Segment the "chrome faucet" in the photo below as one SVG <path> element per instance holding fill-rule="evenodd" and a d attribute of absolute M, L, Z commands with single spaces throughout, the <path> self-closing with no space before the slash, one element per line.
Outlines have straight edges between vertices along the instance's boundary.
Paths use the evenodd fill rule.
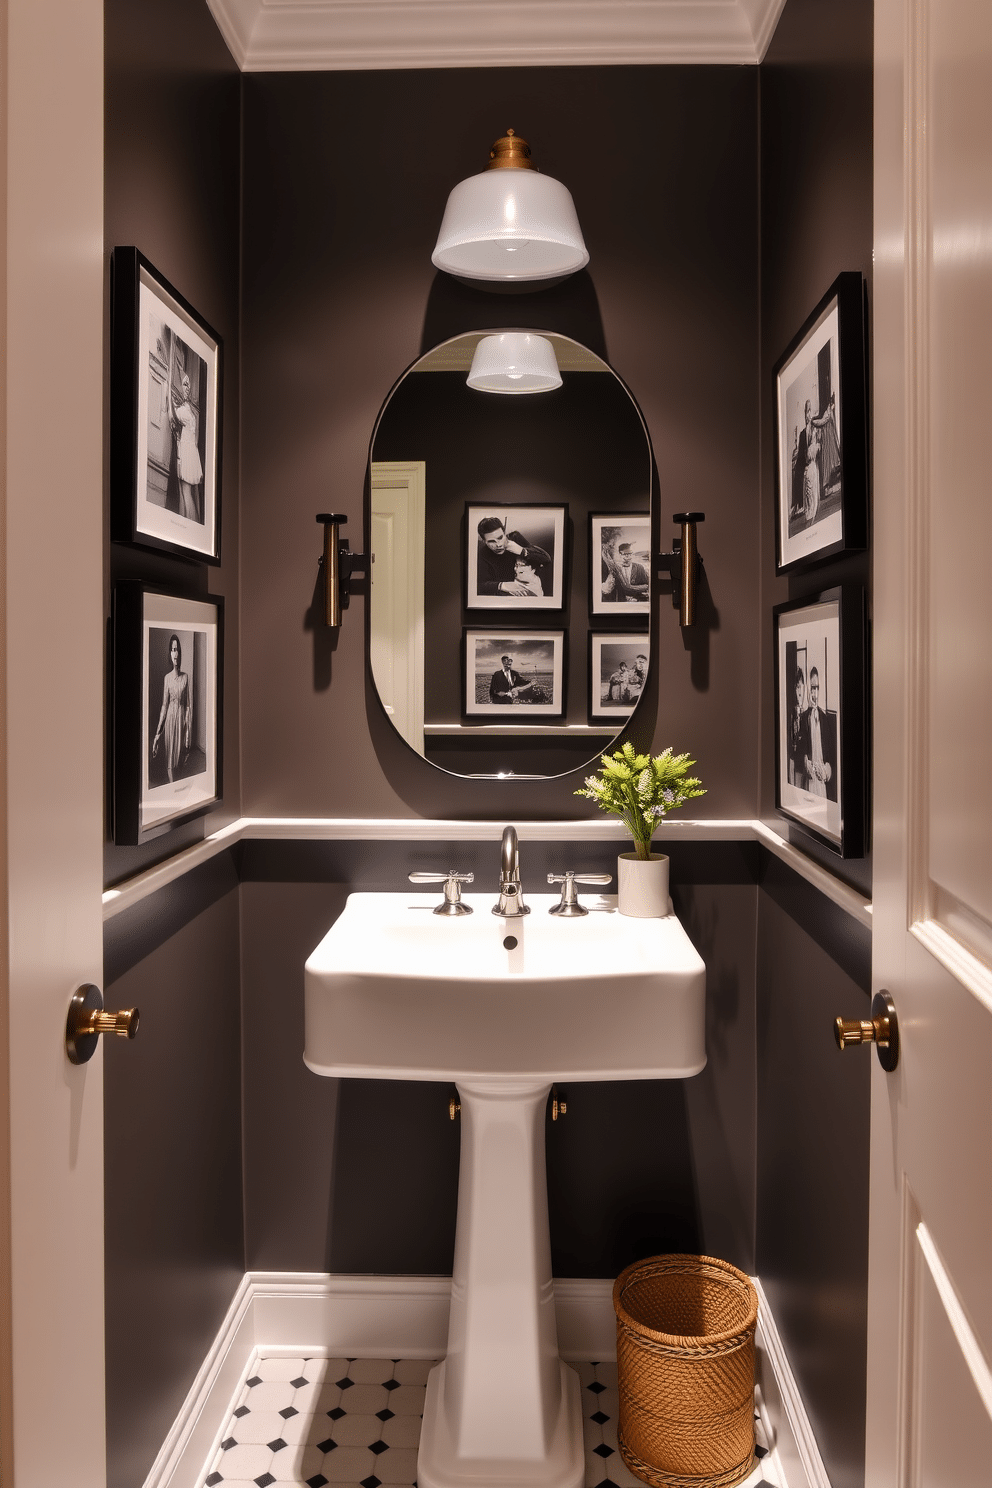
<path fill-rule="evenodd" d="M 520 877 L 518 837 L 515 829 L 512 825 L 505 828 L 502 836 L 500 869 L 499 900 L 491 913 L 506 918 L 518 917 L 530 913 L 529 908 L 523 903 Z"/>

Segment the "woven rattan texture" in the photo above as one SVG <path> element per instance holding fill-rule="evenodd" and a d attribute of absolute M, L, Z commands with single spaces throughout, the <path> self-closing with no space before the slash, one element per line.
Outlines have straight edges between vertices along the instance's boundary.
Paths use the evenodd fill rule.
<path fill-rule="evenodd" d="M 754 1333 L 758 1300 L 749 1279 L 734 1267 L 709 1257 L 671 1256 L 636 1263 L 619 1277 L 614 1292 L 618 1323 L 619 1443 L 622 1457 L 631 1471 L 656 1487 L 722 1488 L 747 1476 L 753 1465 Z"/>

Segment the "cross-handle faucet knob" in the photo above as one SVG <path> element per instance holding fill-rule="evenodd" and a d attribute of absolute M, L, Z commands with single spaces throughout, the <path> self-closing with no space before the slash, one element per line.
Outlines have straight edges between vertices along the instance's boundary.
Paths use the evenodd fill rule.
<path fill-rule="evenodd" d="M 547 874 L 548 885 L 558 883 L 562 885 L 560 902 L 548 911 L 552 915 L 567 917 L 584 917 L 590 912 L 578 902 L 575 884 L 596 885 L 606 885 L 612 882 L 613 875 L 604 873 L 577 873 L 573 871 L 567 871 L 563 874 Z"/>
<path fill-rule="evenodd" d="M 444 900 L 432 912 L 437 915 L 448 916 L 463 916 L 473 913 L 472 907 L 464 903 L 461 898 L 461 883 L 474 883 L 474 873 L 463 874 L 451 869 L 447 874 L 427 871 L 412 871 L 408 876 L 410 882 L 416 884 L 444 883 Z"/>

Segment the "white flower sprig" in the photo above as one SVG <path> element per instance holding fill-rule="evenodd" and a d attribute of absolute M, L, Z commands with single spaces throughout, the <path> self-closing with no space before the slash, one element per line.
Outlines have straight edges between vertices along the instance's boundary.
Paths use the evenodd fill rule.
<path fill-rule="evenodd" d="M 585 785 L 574 793 L 592 800 L 603 810 L 619 816 L 634 840 L 638 857 L 647 860 L 650 856 L 651 838 L 659 823 L 668 812 L 682 806 L 688 800 L 706 793 L 698 779 L 686 773 L 695 762 L 686 754 L 674 755 L 670 746 L 656 757 L 637 753 L 628 741 L 614 755 L 602 755 L 600 775 L 586 777 Z"/>

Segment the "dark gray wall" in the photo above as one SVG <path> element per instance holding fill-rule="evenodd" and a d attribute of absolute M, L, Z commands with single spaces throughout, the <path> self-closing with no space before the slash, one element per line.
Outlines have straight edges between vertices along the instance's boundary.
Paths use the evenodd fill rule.
<path fill-rule="evenodd" d="M 117 882 L 240 814 L 239 681 L 239 302 L 240 86 L 238 71 L 203 0 L 108 0 L 105 9 L 105 241 L 106 245 L 108 424 L 105 452 L 109 512 L 109 318 L 110 252 L 114 246 L 135 245 L 221 335 L 224 352 L 222 452 L 222 564 L 217 568 L 119 544 L 107 544 L 105 567 L 106 615 L 110 616 L 111 583 L 119 579 L 143 579 L 182 593 L 225 595 L 224 742 L 224 804 L 216 812 L 140 847 L 117 847 L 109 833 L 112 784 L 108 762 L 105 884 Z"/>
<path fill-rule="evenodd" d="M 757 1261 L 834 1488 L 860 1488 L 864 1475 L 870 1061 L 841 1058 L 832 1039 L 834 1016 L 867 1016 L 871 961 L 870 934 L 775 860 L 767 857 L 758 906 L 757 977 Z M 860 270 L 872 287 L 872 0 L 836 0 L 827 26 L 818 0 L 789 0 L 760 72 L 761 154 L 762 645 L 761 812 L 781 830 L 785 824 L 774 812 L 772 605 L 847 582 L 871 587 L 870 552 L 832 561 L 785 580 L 774 577 L 773 366 L 816 304 L 842 270 Z M 841 860 L 791 826 L 787 832 L 797 846 L 870 895 L 872 858 Z"/>
<path fill-rule="evenodd" d="M 660 606 L 658 716 L 638 722 L 648 742 L 691 750 L 710 793 L 698 806 L 711 816 L 753 816 L 757 804 L 758 549 L 757 69 L 606 67 L 245 76 L 243 582 L 245 586 L 243 752 L 245 810 L 252 814 L 582 817 L 592 809 L 572 795 L 575 783 L 463 782 L 440 774 L 406 750 L 365 688 L 364 599 L 356 599 L 336 642 L 317 626 L 313 603 L 320 539 L 314 514 L 331 508 L 348 514 L 353 547 L 360 541 L 368 442 L 377 412 L 393 381 L 427 345 L 479 326 L 532 325 L 573 335 L 610 359 L 640 402 L 657 455 L 661 539 L 670 546 L 672 513 L 692 506 L 708 513 L 701 535 L 707 578 L 700 625 L 685 644 L 668 600 Z M 589 270 L 558 288 L 524 295 L 486 294 L 436 274 L 429 260 L 449 189 L 484 164 L 490 144 L 510 123 L 529 138 L 541 168 L 569 183 L 591 255 Z"/>
<path fill-rule="evenodd" d="M 216 1333 L 243 1274 L 239 918 L 237 878 L 229 854 L 215 860 L 106 924 L 106 1006 L 140 1008 L 140 1031 L 134 1042 L 105 1041 L 105 1254 L 108 1486 L 133 1488 L 144 1479 Z"/>
<path fill-rule="evenodd" d="M 870 934 L 773 858 L 769 860 L 760 895 L 757 970 L 757 1267 L 796 1375 L 833 1488 L 859 1488 L 864 1480 L 864 1448 L 867 1323 L 869 1095 L 870 1057 L 841 1056 L 832 1038 L 834 1017 L 869 1017 Z"/>
<path fill-rule="evenodd" d="M 788 599 L 809 596 L 841 583 L 864 585 L 871 603 L 871 552 L 849 555 L 786 578 L 775 577 L 773 367 L 840 271 L 857 270 L 865 276 L 871 304 L 872 260 L 872 84 L 873 0 L 836 0 L 827 26 L 820 0 L 789 0 L 760 71 L 761 161 L 761 460 L 762 688 L 765 698 L 773 698 L 772 606 Z M 871 897 L 871 858 L 841 860 L 782 818 L 776 819 L 792 841 Z M 774 820 L 774 704 L 761 709 L 761 802 L 763 815 Z"/>
<path fill-rule="evenodd" d="M 108 1484 L 129 1488 L 142 1482 L 224 1316 L 244 1268 L 241 1184 L 239 920 L 237 879 L 226 857 L 107 924 L 104 987 L 108 1006 L 140 1006 L 142 1031 L 133 1045 L 111 1041 L 105 1051 L 107 1380 Z M 207 819 L 211 828 L 240 813 L 238 664 L 238 391 L 240 92 L 238 73 L 202 0 L 106 0 L 106 107 L 105 239 L 108 251 L 115 245 L 136 245 L 222 335 L 225 350 L 222 564 L 218 570 L 108 543 L 105 569 L 107 616 L 113 580 L 138 577 L 180 591 L 226 595 L 224 808 Z M 112 883 L 204 834 L 202 819 L 141 848 L 105 847 L 105 882 Z"/>

